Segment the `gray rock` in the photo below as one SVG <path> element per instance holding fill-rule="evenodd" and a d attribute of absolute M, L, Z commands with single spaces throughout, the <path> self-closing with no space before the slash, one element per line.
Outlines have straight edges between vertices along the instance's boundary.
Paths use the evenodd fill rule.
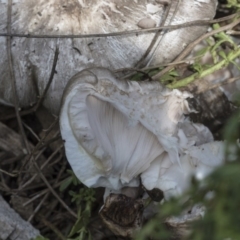
<path fill-rule="evenodd" d="M 0 195 L 0 239 L 3 240 L 7 240 L 5 239 L 12 240 L 30 240 L 35 238 L 40 235 L 39 231 L 34 228 L 29 222 L 27 222 L 21 218 L 19 214 L 18 214 L 8 205 L 4 199 Z"/>

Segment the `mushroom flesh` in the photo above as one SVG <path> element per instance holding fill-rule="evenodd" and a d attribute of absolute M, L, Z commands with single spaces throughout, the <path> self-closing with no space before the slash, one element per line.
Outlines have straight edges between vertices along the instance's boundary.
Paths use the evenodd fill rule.
<path fill-rule="evenodd" d="M 60 117 L 61 133 L 65 143 L 66 156 L 77 177 L 88 187 L 104 187 L 108 189 L 118 191 L 125 187 L 137 187 L 140 183 L 140 178 L 144 187 L 148 190 L 157 188 L 163 191 L 165 197 L 181 194 L 188 188 L 191 176 L 195 175 L 197 179 L 202 179 L 216 167 L 223 163 L 223 142 L 213 142 L 212 134 L 204 125 L 191 123 L 185 115 L 191 111 L 188 105 L 187 98 L 191 97 L 190 93 L 166 89 L 158 82 L 141 82 L 121 80 L 108 70 L 101 68 L 92 68 L 83 71 L 73 77 L 69 82 L 64 92 Z"/>

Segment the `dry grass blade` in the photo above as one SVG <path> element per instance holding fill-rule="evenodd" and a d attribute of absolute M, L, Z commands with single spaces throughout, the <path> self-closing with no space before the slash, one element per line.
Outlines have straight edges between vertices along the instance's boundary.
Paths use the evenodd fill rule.
<path fill-rule="evenodd" d="M 57 150 L 56 148 L 55 152 L 53 152 L 51 156 L 47 159 L 41 167 L 40 170 L 43 170 L 55 156 L 63 147 L 63 145 L 61 145 Z M 26 182 L 18 189 L 21 190 L 25 188 L 32 183 L 37 176 L 38 175 L 37 173 L 35 174 Z M 40 156 L 45 149 L 43 149 L 34 160 L 36 161 L 38 157 L 39 156 Z"/>
<path fill-rule="evenodd" d="M 221 18 L 213 20 L 197 20 L 181 24 L 171 25 L 165 26 L 146 29 L 139 29 L 126 31 L 98 34 L 79 34 L 71 35 L 73 34 L 59 35 L 46 35 L 48 34 L 40 35 L 31 34 L 7 33 L 0 33 L 1 38 L 2 37 L 9 37 L 30 38 L 57 38 L 61 39 L 66 38 L 103 38 L 110 37 L 127 35 L 136 34 L 142 34 L 161 31 L 162 30 L 176 30 L 180 28 L 183 28 L 192 26 L 203 25 L 207 25 L 220 22 L 223 22 L 234 18 L 238 14 L 234 14 Z"/>
<path fill-rule="evenodd" d="M 41 170 L 35 161 L 34 162 L 33 161 L 34 165 L 36 168 L 40 176 L 44 182 L 51 192 L 58 200 L 62 205 L 71 215 L 77 219 L 77 214 L 72 211 L 66 204 L 59 196 L 57 193 L 52 187 L 49 183 L 48 181 L 41 171 Z"/>
<path fill-rule="evenodd" d="M 19 112 L 19 104 L 16 87 L 16 81 L 14 73 L 14 71 L 12 63 L 11 43 L 11 38 L 9 35 L 7 38 L 7 49 L 8 61 L 10 73 L 10 82 L 11 80 L 12 89 L 14 97 L 14 103 L 15 111 L 18 123 L 19 128 L 21 133 L 22 139 L 23 150 L 27 153 L 31 152 L 30 151 L 26 137 L 23 127 L 21 119 Z M 8 3 L 8 12 L 7 30 L 8 34 L 11 34 L 11 25 L 12 7 L 12 0 L 9 0 Z"/>
<path fill-rule="evenodd" d="M 66 240 L 66 239 L 62 234 L 51 222 L 47 221 L 44 217 L 40 215 L 39 217 L 43 223 L 51 229 L 52 229 L 53 233 L 54 231 L 58 237 L 59 240 Z"/>
<path fill-rule="evenodd" d="M 201 89 L 201 91 L 197 91 L 197 94 L 210 90 L 215 88 L 220 87 L 224 85 L 226 85 L 234 82 L 240 80 L 240 76 L 236 77 L 230 78 L 222 82 L 215 84 L 211 86 L 207 86 L 206 84 L 206 88 Z"/>
<path fill-rule="evenodd" d="M 168 31 L 168 29 L 163 29 L 163 31 L 159 32 L 160 31 L 156 32 L 156 33 L 149 46 L 146 51 L 136 65 L 136 68 L 141 68 L 148 55 L 149 55 L 157 41 L 158 41 L 158 44 L 156 45 L 159 45 L 163 37 L 165 37 L 162 35 Z M 161 23 L 160 27 L 164 27 L 165 24 L 167 20 L 168 16 L 168 15 L 173 4 L 173 1 L 171 1 L 170 4 L 168 4 L 164 5 L 165 9 L 165 12 L 162 20 Z M 178 9 L 179 4 L 179 0 L 177 2 L 177 7 L 176 5 L 174 13 L 170 20 L 170 23 L 174 17 Z M 155 47 L 155 49 L 152 54 L 152 55 L 153 56 L 156 49 Z M 148 60 L 148 64 L 150 60 L 151 60 L 152 56 L 149 61 Z"/>
<path fill-rule="evenodd" d="M 55 51 L 52 67 L 49 79 L 43 93 L 39 98 L 39 99 L 35 105 L 31 108 L 30 109 L 19 112 L 18 110 L 18 113 L 19 117 L 27 115 L 37 111 L 40 106 L 41 106 L 48 91 L 51 84 L 52 83 L 56 68 L 59 54 L 59 51 L 58 46 Z M 6 120 L 11 119 L 15 117 L 15 115 L 8 115 L 6 116 L 0 117 L 0 120 Z M 11 69 L 13 69 L 12 64 L 11 65 Z M 10 71 L 12 72 L 14 70 Z M 18 107 L 18 104 L 17 105 Z"/>
<path fill-rule="evenodd" d="M 17 177 L 19 175 L 17 174 L 10 173 L 2 169 L 0 169 L 0 173 L 1 172 L 9 176 L 13 177 Z"/>

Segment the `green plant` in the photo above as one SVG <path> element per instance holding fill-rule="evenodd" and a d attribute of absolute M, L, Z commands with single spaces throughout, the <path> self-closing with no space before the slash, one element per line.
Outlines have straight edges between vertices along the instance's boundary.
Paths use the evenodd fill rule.
<path fill-rule="evenodd" d="M 235 65 L 239 70 L 240 68 L 235 60 L 240 57 L 240 49 L 238 45 L 232 39 L 228 33 L 232 28 L 240 23 L 240 14 L 239 16 L 240 6 L 238 0 L 229 0 L 225 8 L 231 8 L 232 11 L 235 12 L 235 17 L 233 17 L 229 24 L 221 26 L 217 23 L 212 25 L 212 30 L 200 38 L 196 40 L 192 46 L 188 46 L 189 50 L 188 53 L 190 53 L 193 48 L 201 42 L 205 42 L 200 50 L 195 53 L 191 60 L 191 64 L 187 64 L 188 60 L 183 59 L 188 55 L 184 52 L 183 55 L 178 61 L 172 63 L 167 67 L 168 71 L 167 72 L 162 68 L 163 66 L 156 67 L 145 69 L 141 69 L 142 72 L 144 72 L 155 80 L 158 80 L 169 88 L 178 88 L 185 87 L 189 84 L 198 79 L 200 79 L 212 74 L 221 69 L 227 67 L 231 64 Z M 137 73 L 132 76 L 131 80 L 139 80 L 146 79 L 145 75 L 141 73 Z M 212 63 L 206 64 L 203 63 L 203 58 L 206 54 L 210 54 Z M 158 77 L 161 70 L 166 73 Z M 191 71 L 189 73 L 187 69 Z"/>
<path fill-rule="evenodd" d="M 69 172 L 69 177 L 65 179 L 62 183 L 60 187 L 61 192 L 62 191 L 66 190 L 72 183 L 74 186 L 79 186 L 79 189 L 80 188 L 78 192 L 71 190 L 70 189 L 69 194 L 71 197 L 71 201 L 76 204 L 78 210 L 77 215 L 77 219 L 68 236 L 68 240 L 82 240 L 91 239 L 91 235 L 88 229 L 88 224 L 91 216 L 92 210 L 92 206 L 95 200 L 95 193 L 94 189 L 90 189 L 82 185 L 75 175 L 72 170 L 67 170 L 68 174 Z"/>
<path fill-rule="evenodd" d="M 240 8 L 240 4 L 238 0 L 228 0 L 227 7 L 230 8 L 234 8 L 238 10 L 238 12 Z"/>
<path fill-rule="evenodd" d="M 71 191 L 69 193 L 72 197 L 72 202 L 75 202 L 78 208 L 78 218 L 71 231 L 69 235 L 69 240 L 80 240 L 91 239 L 91 235 L 87 227 L 91 216 L 92 209 L 92 205 L 95 200 L 95 191 L 86 187 L 84 187 L 80 189 L 78 193 Z M 77 234 L 78 236 L 75 238 L 70 238 Z"/>

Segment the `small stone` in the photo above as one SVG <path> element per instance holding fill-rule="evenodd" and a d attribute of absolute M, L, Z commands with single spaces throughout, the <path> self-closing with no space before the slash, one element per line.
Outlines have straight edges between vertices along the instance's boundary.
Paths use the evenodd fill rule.
<path fill-rule="evenodd" d="M 137 25 L 139 27 L 145 29 L 156 27 L 156 23 L 153 19 L 149 18 L 144 18 L 140 20 Z"/>

